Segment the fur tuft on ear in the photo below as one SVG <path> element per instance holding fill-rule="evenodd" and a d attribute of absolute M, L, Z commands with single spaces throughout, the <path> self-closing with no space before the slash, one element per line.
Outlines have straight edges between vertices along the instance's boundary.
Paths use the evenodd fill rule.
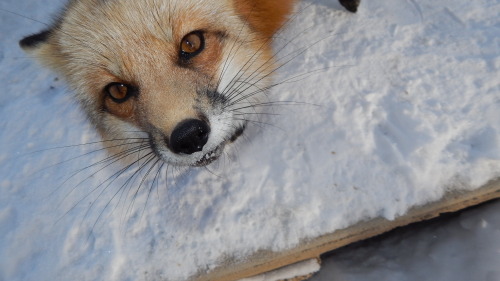
<path fill-rule="evenodd" d="M 46 43 L 50 35 L 51 31 L 49 30 L 44 30 L 42 32 L 28 36 L 18 42 L 20 46 L 23 50 L 27 51 L 31 50 L 40 46 L 41 44 Z"/>
<path fill-rule="evenodd" d="M 250 26 L 264 36 L 269 37 L 273 36 L 283 25 L 286 21 L 288 17 L 293 11 L 296 0 L 233 0 L 237 11 L 245 20 L 249 22 Z"/>
<path fill-rule="evenodd" d="M 61 62 L 62 58 L 58 49 L 57 44 L 54 44 L 54 29 L 48 29 L 38 33 L 28 36 L 19 41 L 19 46 L 27 53 L 31 56 L 37 59 L 39 62 L 53 70 L 57 70 L 57 69 L 64 64 Z"/>

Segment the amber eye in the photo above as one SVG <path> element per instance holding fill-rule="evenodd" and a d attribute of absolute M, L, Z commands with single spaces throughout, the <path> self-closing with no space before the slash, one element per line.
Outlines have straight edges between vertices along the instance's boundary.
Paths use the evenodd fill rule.
<path fill-rule="evenodd" d="M 195 31 L 186 35 L 182 40 L 180 46 L 180 54 L 182 59 L 189 59 L 195 56 L 201 52 L 203 50 L 204 46 L 204 37 L 202 32 L 200 31 Z"/>
<path fill-rule="evenodd" d="M 127 84 L 119 83 L 114 82 L 107 85 L 105 89 L 106 94 L 111 98 L 114 102 L 119 103 L 125 102 L 129 97 L 136 94 L 136 88 L 132 86 Z"/>

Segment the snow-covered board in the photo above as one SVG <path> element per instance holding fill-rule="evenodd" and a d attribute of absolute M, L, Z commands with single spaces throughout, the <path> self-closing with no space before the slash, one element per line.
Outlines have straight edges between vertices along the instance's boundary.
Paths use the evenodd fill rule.
<path fill-rule="evenodd" d="M 233 281 L 248 277 L 257 275 L 280 268 L 292 265 L 302 261 L 318 258 L 322 254 L 334 250 L 343 246 L 379 235 L 399 227 L 405 226 L 412 223 L 428 220 L 445 213 L 455 212 L 490 200 L 500 198 L 500 179 L 496 179 L 482 187 L 473 191 L 466 192 L 454 191 L 448 193 L 441 200 L 410 209 L 408 213 L 391 221 L 381 218 L 360 222 L 345 229 L 340 230 L 312 239 L 305 241 L 296 248 L 282 252 L 272 252 L 264 251 L 250 257 L 242 263 L 234 263 L 229 260 L 224 265 L 208 274 L 204 274 L 192 279 L 198 281 L 218 280 L 223 281 Z"/>

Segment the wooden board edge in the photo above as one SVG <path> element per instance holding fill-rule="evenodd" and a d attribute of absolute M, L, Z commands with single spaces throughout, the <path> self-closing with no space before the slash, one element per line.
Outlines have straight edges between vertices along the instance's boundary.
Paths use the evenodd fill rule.
<path fill-rule="evenodd" d="M 237 261 L 230 259 L 226 260 L 223 265 L 215 269 L 208 273 L 200 274 L 190 280 L 195 281 L 235 281 L 244 278 L 253 276 L 305 260 L 318 257 L 322 254 L 358 241 L 364 240 L 384 233 L 399 227 L 413 223 L 428 220 L 439 216 L 440 214 L 454 212 L 488 201 L 498 198 L 500 198 L 500 177 L 477 189 L 470 191 L 451 191 L 444 195 L 441 200 L 424 205 L 411 208 L 406 214 L 391 221 L 382 218 L 378 218 L 367 221 L 360 222 L 347 228 L 306 241 L 294 248 L 283 252 L 275 252 L 264 250 L 260 251 L 249 257 L 244 261 Z"/>

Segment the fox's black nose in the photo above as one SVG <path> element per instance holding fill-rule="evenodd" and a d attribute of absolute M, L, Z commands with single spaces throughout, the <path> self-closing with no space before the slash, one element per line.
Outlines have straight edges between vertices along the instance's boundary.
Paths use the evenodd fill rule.
<path fill-rule="evenodd" d="M 176 153 L 192 154 L 193 153 L 202 150 L 204 145 L 207 143 L 210 131 L 209 125 L 205 122 L 197 119 L 188 119 L 181 122 L 176 126 L 171 135 L 170 140 L 170 147 L 173 152 Z"/>

